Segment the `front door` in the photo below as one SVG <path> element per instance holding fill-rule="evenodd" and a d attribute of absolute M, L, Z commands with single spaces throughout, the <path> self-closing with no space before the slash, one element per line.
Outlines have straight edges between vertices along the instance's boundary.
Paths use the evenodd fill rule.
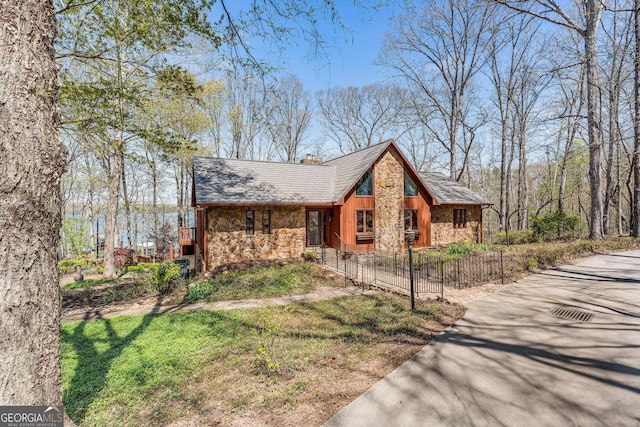
<path fill-rule="evenodd" d="M 320 210 L 307 210 L 307 246 L 318 246 L 322 245 L 324 238 L 324 211 Z"/>

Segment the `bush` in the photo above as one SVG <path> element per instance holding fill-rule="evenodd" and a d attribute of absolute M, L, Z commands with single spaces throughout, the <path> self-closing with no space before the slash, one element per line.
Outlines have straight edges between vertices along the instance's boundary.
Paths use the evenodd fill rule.
<path fill-rule="evenodd" d="M 502 232 L 499 233 L 497 238 L 496 243 L 501 244 L 513 244 L 517 245 L 520 244 L 533 243 L 538 241 L 537 237 L 532 230 L 510 230 L 508 233 Z"/>
<path fill-rule="evenodd" d="M 145 267 L 141 265 L 135 265 L 133 266 L 129 266 L 126 268 L 126 272 L 129 273 L 142 273 L 146 271 Z"/>
<path fill-rule="evenodd" d="M 114 259 L 115 267 L 118 268 L 123 269 L 130 266 L 136 265 L 136 255 L 134 249 L 124 248 L 115 248 L 114 251 Z"/>
<path fill-rule="evenodd" d="M 180 273 L 181 266 L 177 264 L 166 262 L 155 264 L 150 266 L 146 281 L 162 295 L 170 293 L 179 283 L 181 278 Z"/>
<path fill-rule="evenodd" d="M 317 262 L 318 260 L 318 255 L 316 252 L 310 251 L 306 251 L 303 255 L 304 260 L 310 262 Z"/>
<path fill-rule="evenodd" d="M 489 246 L 485 244 L 481 244 L 469 242 L 464 242 L 462 243 L 458 243 L 447 246 L 446 251 L 448 255 L 465 255 L 481 251 L 485 252 L 489 250 Z"/>
<path fill-rule="evenodd" d="M 546 241 L 567 238 L 576 238 L 579 232 L 580 220 L 578 216 L 568 214 L 563 209 L 559 209 L 554 212 L 540 216 L 535 216 L 531 219 L 533 234 L 539 239 Z"/>

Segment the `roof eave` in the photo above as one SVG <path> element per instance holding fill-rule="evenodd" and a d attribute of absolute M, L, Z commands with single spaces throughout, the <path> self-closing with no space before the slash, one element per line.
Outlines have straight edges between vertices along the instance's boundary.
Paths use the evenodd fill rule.
<path fill-rule="evenodd" d="M 297 206 L 308 207 L 306 206 L 321 207 L 332 207 L 336 204 L 333 202 L 320 201 L 298 202 L 264 201 L 246 201 L 240 202 L 223 201 L 219 202 L 200 202 L 196 203 L 196 207 L 204 208 L 213 207 L 221 207 L 228 206 L 239 207 L 246 206 L 244 207 L 257 206 L 280 206 L 284 207 Z"/>

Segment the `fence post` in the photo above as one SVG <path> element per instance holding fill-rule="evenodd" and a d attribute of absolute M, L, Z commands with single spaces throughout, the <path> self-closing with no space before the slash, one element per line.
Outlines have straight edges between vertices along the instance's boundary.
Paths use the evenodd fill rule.
<path fill-rule="evenodd" d="M 357 282 L 358 278 L 358 267 L 359 263 L 358 256 L 357 254 L 352 255 L 355 257 L 355 279 Z"/>
<path fill-rule="evenodd" d="M 442 280 L 440 281 L 441 293 L 441 301 L 444 302 L 444 280 L 442 275 Z M 443 267 L 441 267 L 441 273 L 443 276 Z M 436 266 L 436 272 L 437 270 L 437 264 Z"/>
<path fill-rule="evenodd" d="M 504 274 L 503 257 L 503 253 L 504 252 L 500 251 L 500 261 L 501 279 L 501 284 L 504 285 Z"/>

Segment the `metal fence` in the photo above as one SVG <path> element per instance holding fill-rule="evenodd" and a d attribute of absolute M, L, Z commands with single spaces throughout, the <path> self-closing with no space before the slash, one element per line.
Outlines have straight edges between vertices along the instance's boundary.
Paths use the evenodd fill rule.
<path fill-rule="evenodd" d="M 461 256 L 449 256 L 424 252 L 413 252 L 414 278 L 414 287 L 416 294 L 438 294 L 443 295 L 444 287 L 459 289 L 479 285 L 490 282 L 504 282 L 504 264 L 502 252 L 492 251 Z M 343 274 L 345 278 L 367 285 L 374 285 L 409 294 L 410 290 L 410 278 L 408 253 L 394 254 L 371 253 L 367 254 L 351 253 L 328 247 L 315 248 L 320 262 L 324 265 L 330 267 Z"/>

